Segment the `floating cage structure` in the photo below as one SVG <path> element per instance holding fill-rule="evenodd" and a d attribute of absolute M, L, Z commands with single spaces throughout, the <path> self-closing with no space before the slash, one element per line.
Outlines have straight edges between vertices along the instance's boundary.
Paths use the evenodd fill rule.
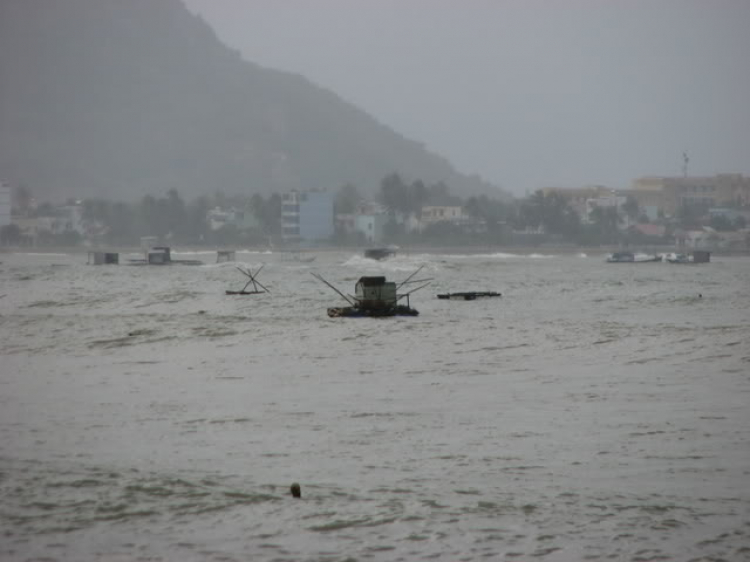
<path fill-rule="evenodd" d="M 113 252 L 89 251 L 88 256 L 87 263 L 91 265 L 100 265 L 119 264 L 119 253 Z"/>
<path fill-rule="evenodd" d="M 430 280 L 411 281 L 412 277 L 423 268 L 420 268 L 402 283 L 388 282 L 384 276 L 362 276 L 355 285 L 355 296 L 347 296 L 320 276 L 313 273 L 316 278 L 330 287 L 348 302 L 350 306 L 327 308 L 328 317 L 380 317 L 403 316 L 418 316 L 418 311 L 410 306 L 409 298 L 410 294 L 426 286 Z M 398 294 L 398 289 L 409 282 L 416 283 L 427 281 L 426 283 L 404 294 Z M 405 305 L 401 302 L 405 298 Z"/>
<path fill-rule="evenodd" d="M 235 250 L 217 250 L 217 256 L 216 263 L 234 262 L 236 258 Z"/>

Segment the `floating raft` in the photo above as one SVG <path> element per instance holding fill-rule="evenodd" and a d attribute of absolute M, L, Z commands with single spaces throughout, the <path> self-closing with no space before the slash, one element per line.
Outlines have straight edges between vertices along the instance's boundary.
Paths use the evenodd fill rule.
<path fill-rule="evenodd" d="M 343 317 L 382 317 L 405 316 L 416 316 L 419 314 L 417 310 L 405 305 L 398 305 L 394 307 L 382 308 L 363 308 L 355 306 L 353 307 L 336 307 L 327 309 L 328 316 L 332 318 Z"/>
<path fill-rule="evenodd" d="M 246 295 L 261 294 L 267 292 L 265 291 L 243 291 L 245 290 L 236 291 L 226 290 L 225 293 L 227 295 Z"/>
<path fill-rule="evenodd" d="M 430 280 L 426 279 L 414 281 L 411 280 L 424 266 L 413 273 L 404 281 L 399 284 L 388 282 L 384 276 L 365 276 L 360 278 L 355 285 L 355 296 L 347 296 L 319 275 L 313 272 L 312 275 L 338 293 L 351 306 L 327 308 L 327 313 L 330 318 L 351 317 L 383 317 L 406 316 L 418 316 L 418 311 L 410 307 L 409 300 L 410 294 L 426 286 Z M 397 294 L 398 289 L 408 283 L 426 283 L 404 294 Z M 406 304 L 399 304 L 399 299 L 405 299 Z"/>
<path fill-rule="evenodd" d="M 173 260 L 171 257 L 171 251 L 170 247 L 164 246 L 157 246 L 146 252 L 145 259 L 129 259 L 130 265 L 203 265 L 203 262 L 199 260 Z"/>
<path fill-rule="evenodd" d="M 490 291 L 485 292 L 463 292 L 449 293 L 439 294 L 436 296 L 440 299 L 472 300 L 479 298 L 494 297 L 502 297 L 501 293 Z"/>
<path fill-rule="evenodd" d="M 253 295 L 271 292 L 256 279 L 258 275 L 265 265 L 263 265 L 254 273 L 250 270 L 246 270 L 239 267 L 235 268 L 250 279 L 241 290 L 226 290 L 225 295 Z M 253 290 L 248 292 L 247 288 L 252 284 L 253 286 Z"/>

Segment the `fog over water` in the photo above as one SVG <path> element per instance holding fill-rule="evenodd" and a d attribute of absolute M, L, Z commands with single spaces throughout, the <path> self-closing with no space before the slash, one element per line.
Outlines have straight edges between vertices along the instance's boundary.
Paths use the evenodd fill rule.
<path fill-rule="evenodd" d="M 252 269 L 265 265 L 259 280 L 272 292 L 253 296 L 226 296 L 225 289 L 241 289 L 245 281 L 232 264 L 214 264 L 215 252 L 176 254 L 207 263 L 196 267 L 88 266 L 81 254 L 0 254 L 0 560 L 524 560 L 742 560 L 750 558 L 750 421 L 747 407 L 750 376 L 750 260 L 715 256 L 708 265 L 606 264 L 602 255 L 402 253 L 379 263 L 350 251 L 320 252 L 310 264 L 281 253 L 237 252 L 238 260 Z M 348 294 L 361 274 L 374 274 L 401 281 L 420 267 L 433 284 L 411 296 L 419 317 L 380 319 L 329 319 L 325 309 L 343 302 L 309 273 L 317 272 Z M 437 300 L 439 291 L 500 290 L 502 298 L 466 302 Z M 291 482 L 301 483 L 302 499 L 294 500 L 288 492 Z"/>

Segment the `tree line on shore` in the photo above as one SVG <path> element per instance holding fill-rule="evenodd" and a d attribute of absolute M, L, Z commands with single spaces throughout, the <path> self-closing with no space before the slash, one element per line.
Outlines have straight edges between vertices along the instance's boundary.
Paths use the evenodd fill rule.
<path fill-rule="evenodd" d="M 483 195 L 464 198 L 452 194 L 444 182 L 426 186 L 420 179 L 409 183 L 394 173 L 383 178 L 375 199 L 385 210 L 388 218 L 384 230 L 384 243 L 407 244 L 472 245 L 527 243 L 549 241 L 587 246 L 628 242 L 657 244 L 660 240 L 644 240 L 642 235 L 621 229 L 624 220 L 648 222 L 631 196 L 619 207 L 595 207 L 585 222 L 561 193 L 545 193 L 540 190 L 527 197 L 515 199 L 494 198 Z M 91 242 L 123 246 L 136 245 L 141 236 L 155 236 L 166 242 L 188 245 L 244 245 L 257 246 L 281 242 L 282 195 L 227 195 L 221 192 L 185 201 L 176 189 L 171 189 L 163 196 L 148 195 L 133 203 L 94 198 L 68 202 L 67 207 L 79 207 L 81 222 L 85 227 L 85 234 L 71 228 L 54 233 L 39 231 L 36 244 L 75 246 L 87 239 Z M 461 225 L 446 221 L 432 223 L 417 232 L 408 231 L 403 218 L 411 216 L 419 217 L 424 206 L 460 206 L 468 221 Z M 14 191 L 14 215 L 30 218 L 59 216 L 62 209 L 47 202 L 34 206 L 30 189 L 22 185 Z M 365 200 L 355 185 L 347 184 L 337 189 L 333 211 L 337 215 L 355 214 Z M 684 207 L 678 216 L 671 219 L 661 218 L 661 222 L 677 228 L 693 228 L 705 223 L 706 208 Z M 360 245 L 365 242 L 362 234 L 344 231 L 338 224 L 330 243 L 334 245 Z M 0 244 L 17 245 L 24 242 L 22 229 L 16 223 L 0 228 Z M 212 209 L 233 210 L 234 218 L 248 216 L 250 220 L 232 220 L 218 227 L 208 219 Z M 723 217 L 714 217 L 709 223 L 719 231 L 745 227 L 744 221 L 731 222 Z"/>

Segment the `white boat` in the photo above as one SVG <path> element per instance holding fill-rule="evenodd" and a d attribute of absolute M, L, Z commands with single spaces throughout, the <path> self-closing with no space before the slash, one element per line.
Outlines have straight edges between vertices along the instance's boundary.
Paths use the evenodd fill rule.
<path fill-rule="evenodd" d="M 657 255 L 651 255 L 642 253 L 622 252 L 615 252 L 609 256 L 606 260 L 609 263 L 646 263 L 661 262 L 662 258 Z"/>
<path fill-rule="evenodd" d="M 676 253 L 672 252 L 674 253 L 669 253 L 665 255 L 664 259 L 669 263 L 675 263 L 679 264 L 690 263 L 692 262 L 691 256 L 687 254 L 683 253 Z"/>

